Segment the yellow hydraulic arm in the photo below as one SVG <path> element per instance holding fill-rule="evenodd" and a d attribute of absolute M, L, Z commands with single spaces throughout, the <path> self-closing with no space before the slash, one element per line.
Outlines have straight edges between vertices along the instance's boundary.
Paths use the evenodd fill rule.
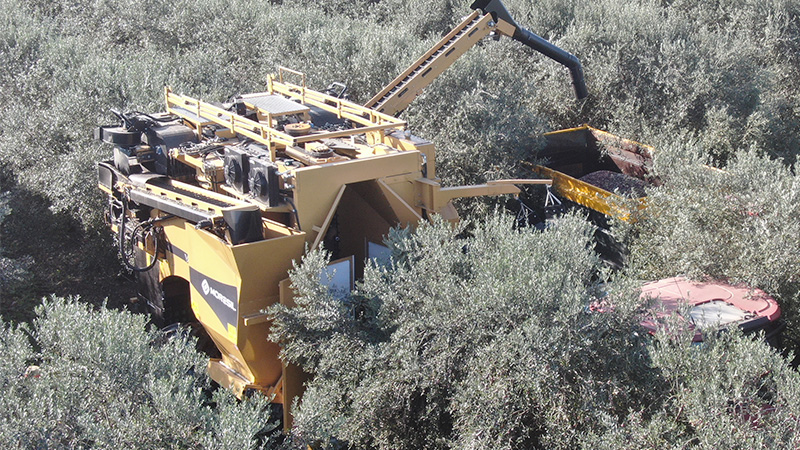
<path fill-rule="evenodd" d="M 577 99 L 585 98 L 588 94 L 584 81 L 582 68 L 578 59 L 573 55 L 550 43 L 537 35 L 519 26 L 512 18 L 500 0 L 477 0 L 471 5 L 475 11 L 453 29 L 429 50 L 364 105 L 385 114 L 395 116 L 401 112 L 437 77 L 463 54 L 483 38 L 493 32 L 505 35 L 517 40 L 564 65 L 570 69 Z"/>

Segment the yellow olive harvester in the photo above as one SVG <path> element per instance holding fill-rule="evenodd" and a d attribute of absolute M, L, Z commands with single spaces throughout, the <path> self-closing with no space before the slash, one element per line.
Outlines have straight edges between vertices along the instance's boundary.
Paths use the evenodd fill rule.
<path fill-rule="evenodd" d="M 578 99 L 587 96 L 578 59 L 516 24 L 498 0 L 474 2 L 475 11 L 364 106 L 346 100 L 344 85 L 335 83 L 324 93 L 307 88 L 304 73 L 282 68 L 267 79 L 265 92 L 241 95 L 228 104 L 213 104 L 164 89 L 165 113 L 151 114 L 114 112 L 122 124 L 97 128 L 96 138 L 114 145 L 114 159 L 98 163 L 99 187 L 109 196 L 109 222 L 117 237 L 124 262 L 136 273 L 141 298 L 158 324 L 198 322 L 220 354 L 209 362 L 210 377 L 239 395 L 259 390 L 285 406 L 302 393 L 303 373 L 279 360 L 279 347 L 268 340 L 270 322 L 263 310 L 276 303 L 293 304 L 288 272 L 307 250 L 323 246 L 332 251 L 336 260 L 352 261 L 351 279 L 362 276 L 366 259 L 373 256 L 391 227 L 411 226 L 436 214 L 453 221 L 459 218 L 451 200 L 462 197 L 519 194 L 521 184 L 565 184 L 564 177 L 544 167 L 535 167 L 546 179 L 500 180 L 472 186 L 442 187 L 436 175 L 434 144 L 409 133 L 406 122 L 395 118 L 427 85 L 468 49 L 492 33 L 509 36 L 568 67 Z M 284 408 L 286 426 L 291 422 L 289 408 Z M 594 203 L 582 203 L 606 212 Z"/>

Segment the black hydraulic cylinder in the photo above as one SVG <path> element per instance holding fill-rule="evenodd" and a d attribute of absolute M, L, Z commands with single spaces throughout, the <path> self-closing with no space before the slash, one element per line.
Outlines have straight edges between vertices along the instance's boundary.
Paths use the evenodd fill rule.
<path fill-rule="evenodd" d="M 588 96 L 588 91 L 585 83 L 582 65 L 577 57 L 524 28 L 520 27 L 514 20 L 503 4 L 500 0 L 477 0 L 470 6 L 474 9 L 480 9 L 486 14 L 491 14 L 495 21 L 502 20 L 514 26 L 515 30 L 512 37 L 513 38 L 567 67 L 570 71 L 575 92 L 577 98 L 582 99 Z"/>

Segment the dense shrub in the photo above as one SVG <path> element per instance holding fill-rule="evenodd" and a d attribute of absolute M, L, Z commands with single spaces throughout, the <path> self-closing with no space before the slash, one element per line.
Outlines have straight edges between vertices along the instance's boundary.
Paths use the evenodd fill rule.
<path fill-rule="evenodd" d="M 657 447 L 795 446 L 791 407 L 752 426 L 740 421 L 737 393 L 759 385 L 758 370 L 770 371 L 779 405 L 795 403 L 796 380 L 783 361 L 758 344 L 733 336 L 699 349 L 667 346 L 645 348 L 630 332 L 636 321 L 624 307 L 609 315 L 586 315 L 581 309 L 595 293 L 583 286 L 594 274 L 595 258 L 583 249 L 586 230 L 573 219 L 544 234 L 511 233 L 495 218 L 476 226 L 472 239 L 452 240 L 455 232 L 437 224 L 419 234 L 391 239 L 398 258 L 407 258 L 394 272 L 373 267 L 348 306 L 327 299 L 314 276 L 325 263 L 323 255 L 313 254 L 294 276 L 305 307 L 279 313 L 287 356 L 316 374 L 298 418 L 297 436 L 328 443 L 331 436 L 374 447 L 525 446 L 608 448 Z M 439 174 L 448 185 L 519 175 L 516 160 L 534 158 L 543 131 L 588 123 L 656 146 L 664 186 L 651 192 L 651 207 L 630 233 L 631 275 L 650 279 L 679 273 L 730 278 L 764 288 L 779 299 L 790 322 L 789 336 L 798 339 L 797 180 L 790 167 L 800 149 L 800 6 L 793 0 L 724 2 L 632 0 L 585 3 L 572 0 L 505 1 L 517 22 L 577 55 L 583 63 L 591 98 L 576 103 L 564 67 L 508 39 L 486 40 L 463 57 L 403 113 L 414 133 L 436 142 Z M 49 292 L 91 294 L 93 300 L 121 292 L 99 220 L 105 205 L 95 187 L 94 163 L 109 156 L 107 147 L 92 141 L 92 127 L 112 120 L 108 109 L 158 110 L 163 86 L 212 101 L 263 88 L 265 76 L 279 64 L 306 71 L 309 85 L 318 89 L 335 80 L 347 83 L 354 101 L 366 101 L 468 12 L 468 1 L 374 0 L 347 2 L 216 0 L 163 2 L 119 0 L 97 2 L 0 0 L 0 152 L 2 204 L 0 208 L 0 314 L 18 321 L 30 318 L 23 310 Z M 98 446 L 134 442 L 148 413 L 232 423 L 242 411 L 230 398 L 217 398 L 218 417 L 194 410 L 197 386 L 165 369 L 170 381 L 134 382 L 129 391 L 61 344 L 48 347 L 77 358 L 69 363 L 27 344 L 20 328 L 4 327 L 4 405 L 24 405 L 5 409 L 3 432 L 18 446 L 39 439 L 51 442 Z M 167 437 L 195 442 L 213 439 L 175 420 L 141 441 L 156 446 L 180 445 Z M 85 398 L 97 405 L 108 406 L 110 392 L 122 394 L 113 410 L 138 418 L 128 426 L 113 413 L 106 417 L 117 429 L 86 426 L 100 409 L 73 407 Z M 46 337 L 46 317 L 74 307 L 49 303 L 32 329 Z M 113 341 L 111 315 L 79 337 L 98 334 Z M 35 381 L 18 376 L 29 360 L 42 362 L 42 376 Z M 692 415 L 705 409 L 723 418 L 709 426 Z M 706 161 L 726 169 L 727 175 L 701 167 Z M 221 442 L 253 433 L 217 434 Z M 183 406 L 165 412 L 157 400 Z M 720 389 L 708 391 L 701 381 L 710 379 Z M 181 365 L 190 356 L 170 356 Z"/>
<path fill-rule="evenodd" d="M 702 346 L 692 344 L 690 336 L 683 340 L 662 334 L 657 337 L 649 352 L 655 368 L 659 370 L 668 386 L 662 408 L 649 421 L 634 409 L 628 419 L 620 423 L 610 421 L 600 434 L 593 431 L 582 437 L 581 447 L 589 449 L 669 448 L 716 449 L 720 448 L 739 449 L 795 449 L 800 439 L 800 424 L 798 420 L 800 393 L 800 378 L 783 357 L 760 341 L 745 337 L 736 331 L 708 337 Z"/>
<path fill-rule="evenodd" d="M 631 243 L 631 269 L 644 279 L 656 279 L 681 273 L 697 278 L 726 278 L 760 288 L 777 297 L 790 324 L 788 335 L 795 339 L 800 305 L 800 244 L 797 238 L 800 233 L 800 178 L 781 162 L 760 155 L 754 150 L 740 152 L 720 170 L 705 165 L 710 158 L 698 152 L 692 158 L 682 143 L 675 145 L 679 148 L 665 147 L 660 150 L 655 169 L 665 182 L 662 187 L 651 189 L 648 194 L 648 208 L 643 211 L 632 229 L 636 236 Z"/>
<path fill-rule="evenodd" d="M 329 443 L 331 436 L 362 448 L 569 448 L 583 431 L 599 427 L 597 411 L 602 410 L 621 420 L 629 410 L 651 402 L 657 407 L 658 378 L 647 365 L 643 337 L 635 332 L 634 309 L 621 297 L 615 314 L 590 313 L 586 306 L 599 294 L 594 279 L 600 274 L 597 259 L 587 247 L 590 237 L 585 222 L 571 216 L 545 232 L 512 231 L 508 217 L 493 215 L 468 230 L 443 223 L 422 226 L 414 233 L 398 231 L 389 241 L 394 259 L 392 267 L 371 267 L 351 297 L 343 302 L 333 299 L 319 283 L 319 272 L 326 262 L 323 252 L 311 253 L 291 277 L 297 292 L 297 309 L 276 308 L 275 338 L 282 343 L 285 356 L 314 375 L 296 418 L 296 434 L 312 442 Z M 456 239 L 459 233 L 468 233 L 468 238 Z"/>
<path fill-rule="evenodd" d="M 758 341 L 731 332 L 707 338 L 702 347 L 690 344 L 689 339 L 679 341 L 671 340 L 662 335 L 659 344 L 650 349 L 654 364 L 670 382 L 671 400 L 667 413 L 672 412 L 679 421 L 684 423 L 691 432 L 697 448 L 795 448 L 800 438 L 800 424 L 797 420 L 800 409 L 800 377 L 777 352 Z"/>
<path fill-rule="evenodd" d="M 268 403 L 259 397 L 240 403 L 227 391 L 219 390 L 212 395 L 205 369 L 206 361 L 184 337 L 166 339 L 155 332 L 145 332 L 145 317 L 102 309 L 96 311 L 74 300 L 52 298 L 37 309 L 37 317 L 30 326 L 15 327 L 4 324 L 0 330 L 0 350 L 4 356 L 0 365 L 0 443 L 4 449 L 49 448 L 122 448 L 139 449 L 172 448 L 242 449 L 255 447 L 255 434 L 268 427 Z"/>
<path fill-rule="evenodd" d="M 334 448 L 343 443 L 358 448 L 630 449 L 635 448 L 794 448 L 800 437 L 798 402 L 800 377 L 783 357 L 762 341 L 733 332 L 716 335 L 710 331 L 703 346 L 692 344 L 690 335 L 660 333 L 651 337 L 638 326 L 642 312 L 638 297 L 626 294 L 639 283 L 618 274 L 613 285 L 602 285 L 596 258 L 587 247 L 589 230 L 583 222 L 570 216 L 544 232 L 511 231 L 508 219 L 495 215 L 467 230 L 440 223 L 421 226 L 416 232 L 398 231 L 389 240 L 394 261 L 391 267 L 371 267 L 350 297 L 337 301 L 320 282 L 319 274 L 327 262 L 324 252 L 311 253 L 293 273 L 297 308 L 275 307 L 275 339 L 281 342 L 285 358 L 314 375 L 296 413 L 294 441 Z M 605 303 L 596 303 L 607 292 Z"/>

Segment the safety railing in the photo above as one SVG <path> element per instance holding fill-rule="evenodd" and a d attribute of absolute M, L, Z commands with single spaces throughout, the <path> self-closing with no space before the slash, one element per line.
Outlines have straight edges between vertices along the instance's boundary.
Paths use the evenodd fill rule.
<path fill-rule="evenodd" d="M 351 102 L 333 97 L 307 88 L 301 85 L 279 82 L 270 77 L 269 82 L 269 93 L 276 93 L 299 100 L 305 104 L 318 107 L 336 114 L 340 118 L 347 119 L 360 126 L 344 130 L 316 132 L 303 136 L 293 136 L 272 127 L 272 116 L 266 112 L 267 123 L 261 123 L 198 99 L 174 93 L 169 88 L 165 88 L 165 99 L 167 112 L 199 125 L 213 123 L 226 128 L 237 134 L 254 140 L 265 145 L 270 149 L 271 159 L 275 160 L 277 147 L 293 147 L 303 143 L 315 141 L 375 132 L 383 134 L 389 129 L 405 129 L 406 122 Z"/>

